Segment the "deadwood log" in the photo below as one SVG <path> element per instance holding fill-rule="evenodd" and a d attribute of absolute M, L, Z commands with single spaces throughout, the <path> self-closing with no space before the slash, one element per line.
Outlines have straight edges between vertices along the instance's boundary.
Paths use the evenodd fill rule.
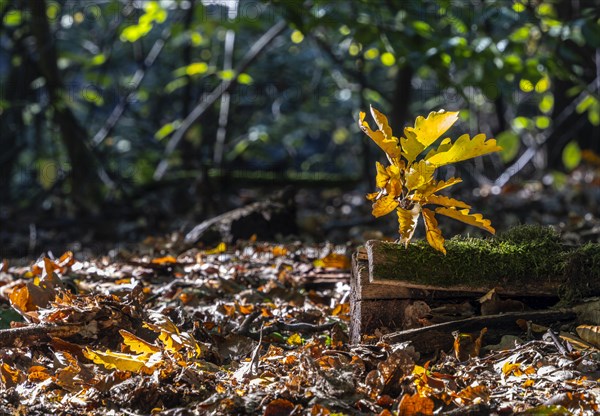
<path fill-rule="evenodd" d="M 384 341 L 390 343 L 399 343 L 411 341 L 417 351 L 423 354 L 433 353 L 438 350 L 448 351 L 452 348 L 454 340 L 452 332 L 457 330 L 461 333 L 477 333 L 485 327 L 487 331 L 484 337 L 485 344 L 493 344 L 498 343 L 503 335 L 523 333 L 523 329 L 517 324 L 517 320 L 529 321 L 538 325 L 551 326 L 556 324 L 575 320 L 576 314 L 573 310 L 555 310 L 507 313 L 498 315 L 480 316 L 418 328 L 391 333 L 383 336 Z"/>
<path fill-rule="evenodd" d="M 546 227 L 524 226 L 517 227 L 498 237 L 482 239 L 468 238 L 455 238 L 446 241 L 447 255 L 436 252 L 424 240 L 407 246 L 381 241 L 369 241 L 354 255 L 351 282 L 351 342 L 359 342 L 363 335 L 371 334 L 379 328 L 395 330 L 409 329 L 406 318 L 408 310 L 414 311 L 417 302 L 424 302 L 432 308 L 444 303 L 457 304 L 467 302 L 477 306 L 477 299 L 493 289 L 501 302 L 515 304 L 524 309 L 546 307 L 556 303 L 559 299 L 569 302 L 582 298 L 600 295 L 600 244 L 588 244 L 577 247 L 565 246 L 555 232 Z M 520 308 L 499 308 L 504 312 L 516 311 Z M 499 313 L 487 310 L 488 315 Z"/>
<path fill-rule="evenodd" d="M 222 241 L 232 243 L 239 239 L 247 239 L 254 235 L 261 239 L 274 239 L 277 234 L 286 235 L 297 233 L 294 196 L 296 191 L 291 187 L 287 187 L 280 192 L 265 200 L 255 202 L 243 207 L 232 210 L 198 224 L 185 235 L 185 244 L 193 245 L 201 241 L 206 244 L 214 244 Z"/>

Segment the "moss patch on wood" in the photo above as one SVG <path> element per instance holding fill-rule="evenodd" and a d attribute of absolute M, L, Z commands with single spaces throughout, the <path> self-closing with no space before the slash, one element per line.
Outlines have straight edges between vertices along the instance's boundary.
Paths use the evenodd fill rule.
<path fill-rule="evenodd" d="M 501 285 L 507 287 L 539 286 L 541 288 L 558 288 L 558 294 L 565 300 L 590 295 L 599 289 L 600 267 L 600 244 L 587 244 L 576 248 L 563 245 L 558 234 L 551 227 L 529 226 L 516 227 L 496 237 L 484 238 L 474 238 L 456 237 L 446 241 L 446 256 L 434 250 L 423 240 L 405 247 L 394 243 L 380 243 L 377 256 L 372 263 L 372 276 L 378 279 L 403 280 L 416 284 L 450 288 L 454 286 L 491 287 Z"/>

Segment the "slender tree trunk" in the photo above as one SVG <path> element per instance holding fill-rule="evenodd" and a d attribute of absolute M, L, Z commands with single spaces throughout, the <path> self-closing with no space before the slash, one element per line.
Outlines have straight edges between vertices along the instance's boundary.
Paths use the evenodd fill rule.
<path fill-rule="evenodd" d="M 58 125 L 63 143 L 66 149 L 70 163 L 70 177 L 71 191 L 74 199 L 82 204 L 85 209 L 92 210 L 96 209 L 101 200 L 102 192 L 98 163 L 87 143 L 87 132 L 79 123 L 69 106 L 68 99 L 57 65 L 57 53 L 47 18 L 45 0 L 29 0 L 29 7 L 32 13 L 31 30 L 36 42 L 39 69 L 46 81 L 46 86 L 54 115 L 54 122 Z"/>
<path fill-rule="evenodd" d="M 181 151 L 183 168 L 190 170 L 198 167 L 199 146 L 188 140 L 184 140 L 181 145 Z M 182 90 L 182 114 L 181 118 L 183 119 L 189 114 L 192 103 L 193 81 L 191 76 L 186 75 L 187 83 Z M 183 21 L 185 30 L 189 31 L 193 22 L 196 5 L 196 0 L 190 0 L 190 4 Z M 191 39 L 184 45 L 182 52 L 183 64 L 186 66 L 192 64 L 192 57 L 193 47 Z"/>

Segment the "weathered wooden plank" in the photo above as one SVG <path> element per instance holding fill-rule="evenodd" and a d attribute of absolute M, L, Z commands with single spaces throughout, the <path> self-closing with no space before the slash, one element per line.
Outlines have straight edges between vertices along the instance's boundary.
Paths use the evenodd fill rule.
<path fill-rule="evenodd" d="M 503 298 L 518 297 L 521 305 L 529 305 L 528 297 L 533 305 L 550 304 L 560 298 L 565 301 L 600 295 L 600 244 L 588 244 L 576 247 L 565 246 L 555 232 L 547 227 L 524 226 L 517 227 L 498 237 L 483 239 L 459 238 L 446 241 L 447 256 L 435 251 L 423 240 L 405 247 L 394 243 L 378 241 L 368 241 L 353 257 L 353 267 L 351 279 L 352 341 L 357 342 L 363 334 L 372 333 L 378 328 L 385 326 L 389 329 L 407 329 L 407 318 L 418 301 L 424 301 L 431 309 L 440 304 L 439 300 L 452 300 L 448 303 L 473 302 L 482 295 L 494 288 L 497 295 Z M 443 339 L 448 339 L 448 335 L 437 334 Z M 418 322 L 424 322 L 430 318 L 426 316 Z"/>
<path fill-rule="evenodd" d="M 353 268 L 351 278 L 351 283 L 352 291 L 356 293 L 356 299 L 365 300 L 398 299 L 427 299 L 470 298 L 481 293 L 481 290 L 462 291 L 451 288 L 434 287 L 428 288 L 422 287 L 411 287 L 397 281 L 383 280 L 371 281 L 369 271 L 369 263 L 366 261 L 362 261 L 355 255 L 353 259 Z"/>
<path fill-rule="evenodd" d="M 373 333 L 376 329 L 385 327 L 391 330 L 400 329 L 405 321 L 405 309 L 418 300 L 452 299 L 473 297 L 473 293 L 459 292 L 444 290 L 425 290 L 408 288 L 397 284 L 391 284 L 377 282 L 373 283 L 369 281 L 368 263 L 360 258 L 359 254 L 355 253 L 352 260 L 351 291 L 350 301 L 351 307 L 351 323 L 350 328 L 351 342 L 355 343 L 360 342 L 362 335 Z"/>

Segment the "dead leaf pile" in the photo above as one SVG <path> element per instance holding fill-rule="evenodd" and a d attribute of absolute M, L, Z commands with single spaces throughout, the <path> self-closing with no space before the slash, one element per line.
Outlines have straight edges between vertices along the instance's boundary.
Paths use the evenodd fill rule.
<path fill-rule="evenodd" d="M 442 353 L 426 363 L 410 345 L 381 343 L 349 345 L 349 248 L 295 244 L 277 245 L 248 241 L 230 247 L 224 244 L 207 250 L 193 249 L 180 254 L 168 251 L 165 241 L 154 240 L 135 254 L 130 253 L 80 262 L 70 252 L 57 259 L 44 257 L 30 267 L 20 268 L 4 264 L 0 278 L 0 293 L 5 307 L 0 313 L 11 312 L 10 329 L 0 330 L 0 409 L 7 414 L 68 414 L 77 415 L 174 413 L 167 414 L 254 414 L 277 415 L 300 414 L 320 415 L 337 414 L 426 415 L 477 409 L 538 414 L 593 414 L 598 411 L 598 358 L 593 351 L 560 353 L 551 341 L 533 341 L 480 358 Z"/>

